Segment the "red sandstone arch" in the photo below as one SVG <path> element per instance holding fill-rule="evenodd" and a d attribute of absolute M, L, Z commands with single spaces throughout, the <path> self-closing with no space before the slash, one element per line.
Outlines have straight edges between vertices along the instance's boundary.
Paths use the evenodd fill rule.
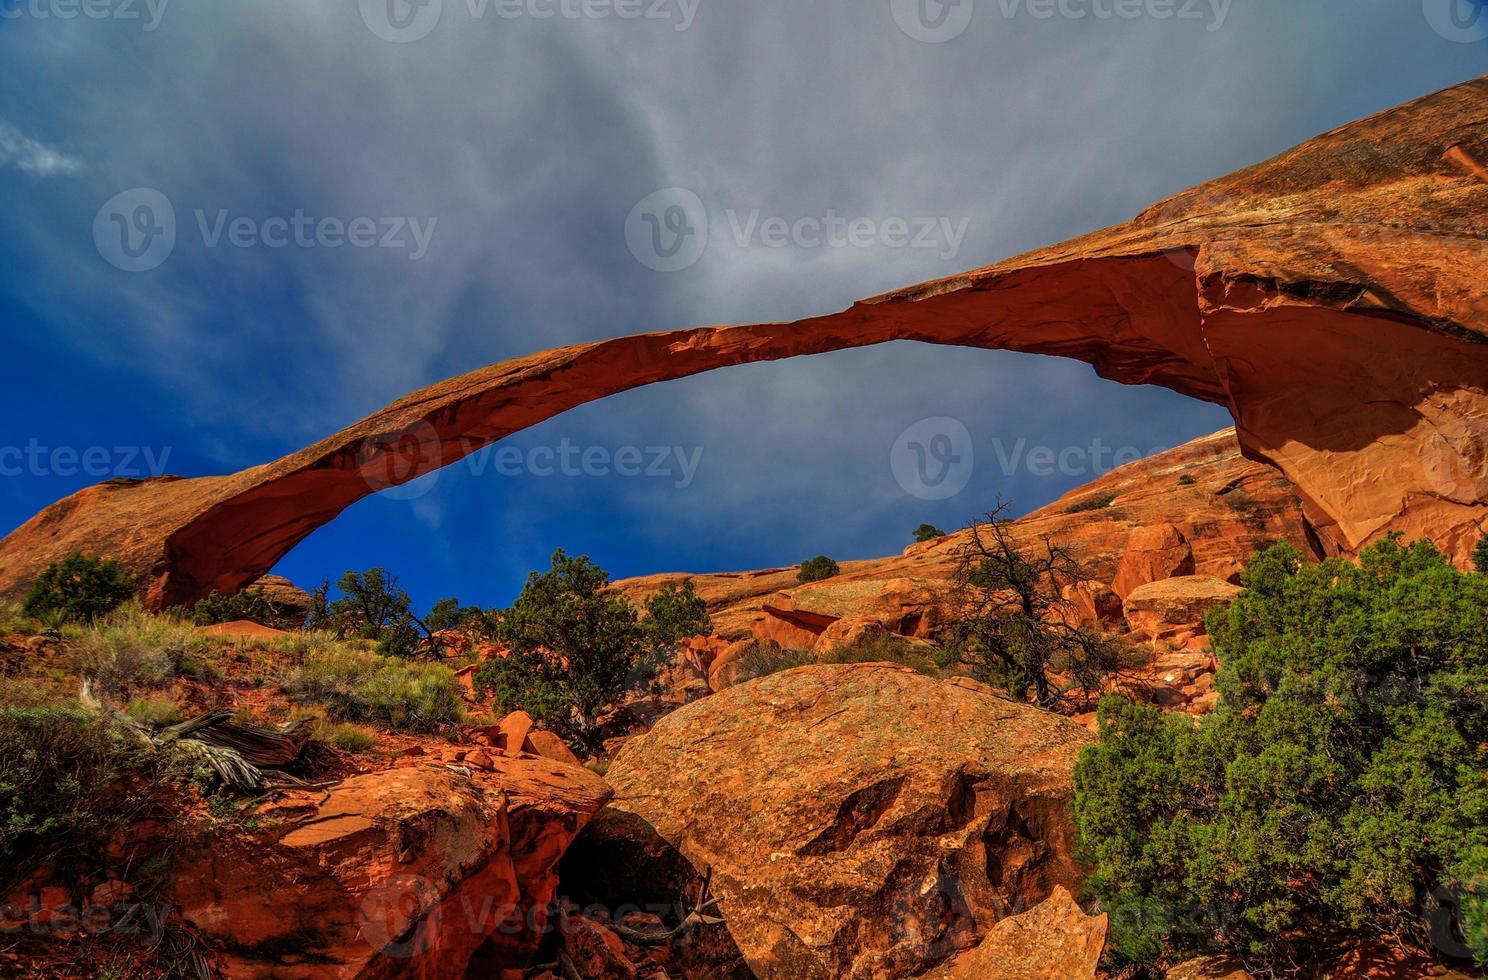
<path fill-rule="evenodd" d="M 694 329 L 613 339 L 504 362 L 426 388 L 298 453 L 227 476 L 101 483 L 51 505 L 0 542 L 0 594 L 16 594 L 48 563 L 75 551 L 116 555 L 138 574 L 151 607 L 193 602 L 214 589 L 228 592 L 251 582 L 315 529 L 388 481 L 388 456 L 413 437 L 423 453 L 401 476 L 410 478 L 575 406 L 619 391 L 728 366 L 904 339 L 1076 357 L 1114 381 L 1158 384 L 1230 408 L 1245 453 L 1280 467 L 1302 492 L 1312 518 L 1331 547 L 1346 552 L 1389 530 L 1428 535 L 1463 556 L 1488 506 L 1488 226 L 1488 84 L 1485 77 L 1316 138 L 1268 162 L 1185 192 L 1116 227 L 982 269 L 861 302 L 840 313 L 791 323 Z"/>

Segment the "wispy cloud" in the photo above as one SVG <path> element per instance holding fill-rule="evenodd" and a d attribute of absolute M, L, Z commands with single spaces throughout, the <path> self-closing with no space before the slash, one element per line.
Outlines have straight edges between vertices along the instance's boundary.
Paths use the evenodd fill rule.
<path fill-rule="evenodd" d="M 83 160 L 47 145 L 24 134 L 8 123 L 0 119 L 0 166 L 10 166 L 24 173 L 40 177 L 75 174 L 83 170 Z"/>

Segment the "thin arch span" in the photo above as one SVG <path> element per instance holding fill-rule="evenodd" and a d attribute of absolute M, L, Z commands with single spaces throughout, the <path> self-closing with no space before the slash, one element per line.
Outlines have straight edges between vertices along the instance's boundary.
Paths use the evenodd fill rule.
<path fill-rule="evenodd" d="M 356 501 L 586 402 L 634 388 L 729 366 L 905 340 L 1076 357 L 1110 380 L 1163 386 L 1229 408 L 1246 455 L 1275 464 L 1293 481 L 1328 548 L 1347 553 L 1385 532 L 1426 533 L 1461 557 L 1473 543 L 1488 500 L 1488 304 L 1481 290 L 1488 264 L 1475 216 L 1488 214 L 1488 181 L 1462 161 L 1488 161 L 1488 79 L 1479 79 L 1319 137 L 1276 159 L 1164 201 L 1131 222 L 992 266 L 861 302 L 838 313 L 795 322 L 691 329 L 610 339 L 505 361 L 422 389 L 297 453 L 227 476 L 102 483 L 57 502 L 0 541 L 0 594 L 16 594 L 49 562 L 76 551 L 116 555 L 135 572 L 150 606 L 160 608 L 248 585 L 309 534 Z"/>

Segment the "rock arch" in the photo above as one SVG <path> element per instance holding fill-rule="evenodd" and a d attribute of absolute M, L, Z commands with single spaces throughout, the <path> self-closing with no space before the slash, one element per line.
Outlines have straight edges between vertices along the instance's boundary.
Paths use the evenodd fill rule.
<path fill-rule="evenodd" d="M 1484 245 L 1488 197 L 1488 79 L 1484 77 L 1326 134 L 1274 159 L 1171 198 L 1127 223 L 991 266 L 858 303 L 839 313 L 796 322 L 693 329 L 618 338 L 510 360 L 432 385 L 295 454 L 227 476 L 104 482 L 49 506 L 0 542 L 0 594 L 16 595 L 48 563 L 75 551 L 116 555 L 138 575 L 149 605 L 158 608 L 240 588 L 356 500 L 588 401 L 640 386 L 733 365 L 903 340 L 1078 357 L 1114 381 L 1157 384 L 1229 408 L 1246 454 L 1278 466 L 1298 488 L 1322 539 L 1345 553 L 1390 530 L 1429 536 L 1463 557 L 1488 507 L 1488 255 Z"/>

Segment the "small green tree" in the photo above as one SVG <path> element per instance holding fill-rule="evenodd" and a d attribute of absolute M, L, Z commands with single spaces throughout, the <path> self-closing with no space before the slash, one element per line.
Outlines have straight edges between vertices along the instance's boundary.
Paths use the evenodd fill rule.
<path fill-rule="evenodd" d="M 114 560 L 74 554 L 59 562 L 49 565 L 31 586 L 23 609 L 28 616 L 39 617 L 51 614 L 59 614 L 70 620 L 91 621 L 115 609 L 133 595 L 134 584 L 124 567 Z"/>
<path fill-rule="evenodd" d="M 797 580 L 803 584 L 820 581 L 834 577 L 840 574 L 840 567 L 835 561 L 824 555 L 820 555 L 806 561 L 801 565 L 797 575 Z"/>
<path fill-rule="evenodd" d="M 1110 698 L 1100 707 L 1098 744 L 1085 750 L 1076 768 L 1075 816 L 1082 859 L 1092 868 L 1087 888 L 1112 914 L 1112 949 L 1130 959 L 1147 959 L 1167 947 L 1210 943 L 1263 955 L 1276 953 L 1286 939 L 1345 928 L 1428 941 L 1419 911 L 1430 897 L 1454 893 L 1462 944 L 1488 963 L 1488 598 L 1488 578 L 1458 572 L 1431 543 L 1404 546 L 1393 539 L 1374 544 L 1354 563 L 1336 558 L 1309 565 L 1292 545 L 1275 545 L 1252 561 L 1243 576 L 1244 591 L 1228 609 L 1210 614 L 1209 628 L 1222 662 L 1219 705 L 1199 723 Z"/>
<path fill-rule="evenodd" d="M 914 535 L 916 543 L 922 543 L 940 538 L 945 536 L 945 532 L 933 525 L 928 523 L 923 523 L 916 528 Z"/>
<path fill-rule="evenodd" d="M 418 654 L 423 642 L 431 655 L 437 655 L 441 648 L 427 623 L 413 613 L 410 597 L 398 584 L 398 578 L 377 567 L 360 573 L 348 570 L 336 584 L 341 595 L 326 603 L 325 619 L 327 627 L 345 637 L 357 637 L 376 641 L 378 654 L 408 658 Z"/>
<path fill-rule="evenodd" d="M 679 583 L 668 583 L 645 602 L 646 614 L 640 621 L 647 645 L 654 650 L 674 648 L 681 640 L 696 636 L 712 635 L 713 625 L 707 611 L 706 602 L 697 594 L 692 579 L 687 579 Z"/>
<path fill-rule="evenodd" d="M 432 606 L 424 621 L 429 630 L 436 633 L 447 630 L 457 630 L 478 635 L 485 635 L 490 632 L 490 624 L 486 612 L 478 606 L 465 606 L 460 604 L 458 599 L 452 597 L 439 600 Z"/>
<path fill-rule="evenodd" d="M 1004 516 L 1010 505 L 1000 500 L 984 521 L 974 522 L 957 556 L 953 596 L 953 647 L 980 680 L 1006 689 L 1011 697 L 1054 709 L 1075 696 L 1087 701 L 1124 668 L 1129 655 L 1121 644 L 1079 623 L 1068 595 L 1069 588 L 1089 578 L 1069 550 L 1046 536 L 1037 546 L 1022 546 L 1014 539 L 1012 522 Z"/>
<path fill-rule="evenodd" d="M 646 636 L 635 610 L 624 597 L 609 590 L 609 575 L 585 556 L 570 558 L 560 549 L 553 554 L 551 570 L 530 574 L 514 606 L 498 614 L 495 635 L 508 649 L 508 655 L 487 660 L 473 678 L 477 690 L 490 695 L 502 712 L 522 709 L 553 730 L 591 751 L 599 747 L 591 741 L 599 713 L 618 699 L 646 651 Z"/>
<path fill-rule="evenodd" d="M 691 637 L 712 635 L 713 627 L 705 602 L 696 592 L 691 578 L 679 583 L 669 583 L 647 600 L 640 625 L 646 650 L 630 680 L 633 685 L 645 682 L 675 662 L 680 642 Z"/>
<path fill-rule="evenodd" d="M 280 629 L 296 626 L 296 617 L 284 606 L 271 600 L 261 587 L 253 587 L 225 595 L 215 590 L 191 608 L 187 615 L 196 625 L 210 625 L 245 620 Z"/>

